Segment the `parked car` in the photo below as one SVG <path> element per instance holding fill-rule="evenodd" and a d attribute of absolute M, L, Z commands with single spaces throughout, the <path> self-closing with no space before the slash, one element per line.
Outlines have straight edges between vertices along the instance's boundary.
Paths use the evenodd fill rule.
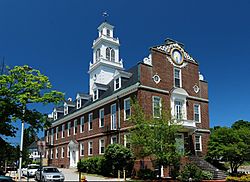
<path fill-rule="evenodd" d="M 28 168 L 23 168 L 22 171 L 23 176 L 25 176 L 34 177 L 35 175 L 35 173 L 39 167 L 39 165 L 35 164 L 30 164 L 26 167 Z"/>
<path fill-rule="evenodd" d="M 39 181 L 47 182 L 54 181 L 63 182 L 65 178 L 63 174 L 55 167 L 47 166 L 49 167 L 43 167 L 38 169 L 35 173 L 35 179 Z M 40 171 L 41 173 L 41 179 L 40 176 Z"/>
<path fill-rule="evenodd" d="M 14 182 L 14 181 L 11 177 L 2 175 L 0 175 L 0 182 Z"/>

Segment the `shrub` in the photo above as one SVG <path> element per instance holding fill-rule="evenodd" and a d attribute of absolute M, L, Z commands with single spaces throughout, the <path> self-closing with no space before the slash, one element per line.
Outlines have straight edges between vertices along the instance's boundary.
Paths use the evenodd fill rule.
<path fill-rule="evenodd" d="M 147 169 L 140 169 L 137 173 L 137 177 L 140 179 L 146 180 L 148 179 L 152 180 L 150 179 L 155 179 L 156 177 L 156 176 L 155 172 L 151 170 L 146 168 Z"/>
<path fill-rule="evenodd" d="M 228 176 L 226 179 L 226 181 L 233 182 L 250 182 L 250 174 L 246 175 L 244 175 L 240 177 L 236 177 Z"/>
<path fill-rule="evenodd" d="M 101 156 L 96 156 L 98 157 L 94 157 L 83 159 L 80 160 L 77 165 L 78 171 L 85 172 L 85 173 L 98 174 L 102 174 L 102 169 L 104 169 L 104 167 L 105 159 Z"/>
<path fill-rule="evenodd" d="M 190 177 L 192 180 L 193 181 L 201 181 L 203 179 L 211 179 L 213 178 L 213 174 L 208 171 L 202 171 L 199 167 L 194 164 L 190 163 L 192 164 L 187 164 L 184 168 L 182 172 L 181 170 L 180 176 L 177 178 L 181 181 L 189 181 Z"/>

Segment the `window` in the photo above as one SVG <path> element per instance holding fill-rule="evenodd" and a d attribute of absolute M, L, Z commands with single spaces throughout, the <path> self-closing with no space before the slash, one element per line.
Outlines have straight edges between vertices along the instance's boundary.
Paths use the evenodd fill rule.
<path fill-rule="evenodd" d="M 111 51 L 111 61 L 113 61 L 114 63 L 115 59 L 115 52 L 112 48 Z"/>
<path fill-rule="evenodd" d="M 182 134 L 177 134 L 175 137 L 176 146 L 176 150 L 178 153 L 183 155 L 185 150 L 184 149 L 184 135 Z"/>
<path fill-rule="evenodd" d="M 198 104 L 194 104 L 194 121 L 199 122 L 201 122 L 201 118 L 200 105 Z"/>
<path fill-rule="evenodd" d="M 73 132 L 74 130 L 74 135 L 76 135 L 77 131 L 77 120 L 78 119 L 74 120 L 74 129 Z"/>
<path fill-rule="evenodd" d="M 65 137 L 64 132 L 65 128 L 65 124 L 62 124 L 62 132 L 61 130 L 62 133 L 61 138 L 64 138 Z"/>
<path fill-rule="evenodd" d="M 90 141 L 88 143 L 88 155 L 93 155 L 93 143 L 94 142 Z"/>
<path fill-rule="evenodd" d="M 92 130 L 93 128 L 92 124 L 93 118 L 93 113 L 91 113 L 87 116 L 89 116 L 88 119 L 89 120 L 88 125 L 89 130 Z"/>
<path fill-rule="evenodd" d="M 71 128 L 71 122 L 68 122 L 68 136 L 70 136 L 71 132 L 70 134 Z"/>
<path fill-rule="evenodd" d="M 156 96 L 153 96 L 153 114 L 154 118 L 159 118 L 161 115 L 161 98 Z"/>
<path fill-rule="evenodd" d="M 121 78 L 120 77 L 118 78 L 116 78 L 114 84 L 114 90 L 116 90 L 120 88 L 121 86 L 121 80 L 120 82 Z"/>
<path fill-rule="evenodd" d="M 77 100 L 77 108 L 78 110 L 81 106 L 81 99 L 79 97 Z"/>
<path fill-rule="evenodd" d="M 93 95 L 93 101 L 97 100 L 98 98 L 98 90 L 94 90 Z"/>
<path fill-rule="evenodd" d="M 59 136 L 58 127 L 56 127 L 56 140 L 58 140 Z"/>
<path fill-rule="evenodd" d="M 131 114 L 130 102 L 130 98 L 128 98 L 124 100 L 124 120 L 126 120 L 130 118 Z"/>
<path fill-rule="evenodd" d="M 58 159 L 58 148 L 56 148 L 56 159 Z"/>
<path fill-rule="evenodd" d="M 111 30 L 107 29 L 107 34 L 108 38 L 110 35 L 110 31 Z"/>
<path fill-rule="evenodd" d="M 99 112 L 99 127 L 104 127 L 104 109 L 100 109 Z"/>
<path fill-rule="evenodd" d="M 54 115 L 54 120 L 58 119 L 57 118 L 57 112 L 55 110 Z"/>
<path fill-rule="evenodd" d="M 114 105 L 111 105 L 111 130 L 113 130 L 117 129 L 116 120 L 116 104 L 112 104 Z"/>
<path fill-rule="evenodd" d="M 98 48 L 96 52 L 96 61 L 99 61 L 100 57 L 100 49 Z"/>
<path fill-rule="evenodd" d="M 124 146 L 128 148 L 130 148 L 130 137 L 129 139 L 130 135 L 128 134 L 124 134 Z"/>
<path fill-rule="evenodd" d="M 80 156 L 84 156 L 84 143 L 82 143 L 84 142 L 80 143 Z"/>
<path fill-rule="evenodd" d="M 180 88 L 181 86 L 181 70 L 180 69 L 174 68 L 174 86 Z"/>
<path fill-rule="evenodd" d="M 178 100 L 175 100 L 174 103 L 175 107 L 174 105 L 175 111 L 175 118 L 179 120 L 182 119 L 183 119 L 183 102 Z"/>
<path fill-rule="evenodd" d="M 200 135 L 196 135 L 195 138 L 195 150 L 198 151 L 202 151 L 201 137 Z"/>
<path fill-rule="evenodd" d="M 117 137 L 116 136 L 112 136 L 111 139 L 111 144 L 116 144 L 117 142 Z"/>
<path fill-rule="evenodd" d="M 110 48 L 108 48 L 110 47 L 106 48 L 106 58 L 109 62 L 110 60 Z"/>
<path fill-rule="evenodd" d="M 51 154 L 50 152 L 51 155 L 51 159 L 53 159 L 53 149 L 51 149 Z"/>
<path fill-rule="evenodd" d="M 49 130 L 47 130 L 47 132 L 46 141 L 49 142 Z"/>
<path fill-rule="evenodd" d="M 80 133 L 83 133 L 84 131 L 84 116 L 82 116 L 80 120 Z"/>
<path fill-rule="evenodd" d="M 68 113 L 68 106 L 66 104 L 64 107 L 64 115 L 67 115 Z"/>
<path fill-rule="evenodd" d="M 61 158 L 64 158 L 64 147 L 62 147 L 61 150 Z"/>
<path fill-rule="evenodd" d="M 53 138 L 54 140 L 54 129 L 52 127 L 51 132 L 51 145 L 53 145 L 53 140 L 54 142 Z"/>
<path fill-rule="evenodd" d="M 100 139 L 99 142 L 99 154 L 104 154 L 105 147 L 105 143 L 104 139 Z"/>

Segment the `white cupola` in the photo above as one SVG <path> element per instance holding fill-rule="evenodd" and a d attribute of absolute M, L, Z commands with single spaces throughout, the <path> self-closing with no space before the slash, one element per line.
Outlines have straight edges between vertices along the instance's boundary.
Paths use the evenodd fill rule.
<path fill-rule="evenodd" d="M 90 77 L 89 88 L 89 94 L 93 96 L 93 89 L 94 83 L 98 83 L 100 84 L 107 85 L 113 78 L 114 74 L 116 70 L 123 70 L 123 65 L 122 60 L 119 60 L 119 48 L 120 44 L 118 38 L 114 38 L 114 26 L 111 25 L 105 21 L 98 28 L 98 39 L 94 40 L 92 48 L 93 50 L 93 59 L 90 63 L 89 70 Z"/>

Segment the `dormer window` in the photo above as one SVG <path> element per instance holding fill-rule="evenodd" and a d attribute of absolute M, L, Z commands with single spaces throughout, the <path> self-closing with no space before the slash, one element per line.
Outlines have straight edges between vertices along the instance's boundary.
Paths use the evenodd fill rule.
<path fill-rule="evenodd" d="M 110 37 L 110 31 L 111 30 L 107 29 L 107 36 Z"/>
<path fill-rule="evenodd" d="M 54 120 L 58 119 L 57 118 L 57 113 L 58 112 L 54 111 L 53 116 L 54 116 Z"/>
<path fill-rule="evenodd" d="M 79 99 L 81 98 L 77 99 L 77 108 L 78 110 L 81 106 L 81 99 Z"/>
<path fill-rule="evenodd" d="M 68 106 L 66 104 L 64 107 L 64 115 L 67 115 L 68 113 Z"/>
<path fill-rule="evenodd" d="M 98 98 L 98 90 L 94 90 L 93 101 L 97 100 Z"/>
<path fill-rule="evenodd" d="M 121 78 L 119 77 L 120 78 L 116 78 L 114 84 L 114 86 L 115 90 L 119 89 L 121 86 Z"/>

